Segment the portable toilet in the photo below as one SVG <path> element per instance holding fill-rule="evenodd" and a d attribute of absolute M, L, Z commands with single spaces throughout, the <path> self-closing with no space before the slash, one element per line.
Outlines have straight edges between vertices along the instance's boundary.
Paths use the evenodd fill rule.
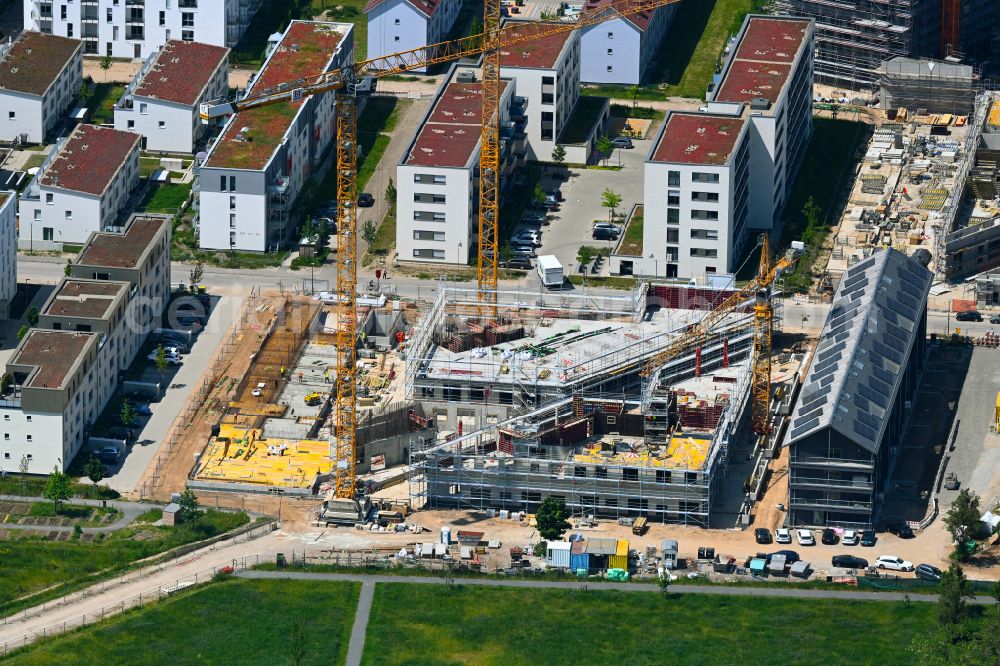
<path fill-rule="evenodd" d="M 664 568 L 669 570 L 677 568 L 678 550 L 678 542 L 675 540 L 663 540 L 661 543 L 661 548 Z"/>

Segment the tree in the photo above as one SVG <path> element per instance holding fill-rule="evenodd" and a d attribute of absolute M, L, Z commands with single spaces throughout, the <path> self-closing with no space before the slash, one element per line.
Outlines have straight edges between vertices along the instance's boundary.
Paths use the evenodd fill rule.
<path fill-rule="evenodd" d="M 609 221 L 613 221 L 614 217 L 615 211 L 621 204 L 623 200 L 623 197 L 609 188 L 606 188 L 602 194 L 602 206 L 609 209 Z"/>
<path fill-rule="evenodd" d="M 596 144 L 596 148 L 606 167 L 607 164 L 607 160 L 613 149 L 613 144 L 612 140 L 608 134 L 605 134 L 598 138 Z"/>
<path fill-rule="evenodd" d="M 954 540 L 958 545 L 958 551 L 961 557 L 965 551 L 962 547 L 962 542 L 976 535 L 981 523 L 980 499 L 978 495 L 968 489 L 962 489 L 946 513 L 943 519 L 944 524 L 951 534 Z"/>
<path fill-rule="evenodd" d="M 71 274 L 72 268 L 72 264 L 71 260 L 67 260 L 67 261 L 64 267 L 64 275 L 68 278 Z"/>
<path fill-rule="evenodd" d="M 384 194 L 385 199 L 390 207 L 394 206 L 396 200 L 397 194 L 397 190 L 395 186 L 392 178 L 389 178 L 388 184 L 386 187 Z"/>
<path fill-rule="evenodd" d="M 37 326 L 39 319 L 40 313 L 37 307 L 31 306 L 33 307 L 29 308 L 26 314 L 27 321 L 30 326 L 33 327 Z"/>
<path fill-rule="evenodd" d="M 99 62 L 99 67 L 104 73 L 105 83 L 107 80 L 108 72 L 112 66 L 113 62 L 112 58 L 109 56 L 103 56 Z"/>
<path fill-rule="evenodd" d="M 632 102 L 632 107 L 634 110 L 637 106 L 637 101 L 640 95 L 640 89 L 637 85 L 633 85 L 628 88 L 627 93 L 628 97 Z"/>
<path fill-rule="evenodd" d="M 468 35 L 472 36 L 481 35 L 484 31 L 484 25 L 481 19 L 477 16 L 472 19 L 469 26 Z M 475 40 L 477 43 L 481 40 L 481 36 L 479 40 Z"/>
<path fill-rule="evenodd" d="M 127 427 L 131 425 L 135 418 L 136 414 L 135 409 L 127 399 L 123 399 L 121 405 L 119 414 L 122 424 Z"/>
<path fill-rule="evenodd" d="M 577 255 L 577 260 L 580 267 L 590 263 L 594 256 L 594 251 L 592 247 L 584 245 L 579 248 Z"/>
<path fill-rule="evenodd" d="M 86 464 L 84 470 L 85 474 L 92 482 L 96 486 L 104 477 L 104 468 L 99 459 L 95 456 L 91 455 Z"/>
<path fill-rule="evenodd" d="M 536 184 L 532 195 L 533 203 L 540 204 L 544 204 L 546 200 L 546 193 L 540 185 Z"/>
<path fill-rule="evenodd" d="M 18 341 L 21 341 L 27 334 L 29 330 L 29 326 L 27 324 L 23 324 L 17 331 L 17 335 Z"/>
<path fill-rule="evenodd" d="M 159 344 L 156 351 L 155 364 L 160 374 L 160 379 L 162 384 L 165 373 L 168 368 L 168 364 L 165 349 L 163 345 Z"/>
<path fill-rule="evenodd" d="M 11 373 L 4 373 L 0 378 L 0 395 L 6 395 L 10 390 L 11 386 L 13 382 L 13 377 Z"/>
<path fill-rule="evenodd" d="M 551 156 L 552 161 L 556 164 L 560 166 L 564 164 L 566 157 L 566 151 L 564 146 L 557 144 L 553 150 Z"/>
<path fill-rule="evenodd" d="M 55 510 L 58 514 L 59 502 L 70 497 L 71 483 L 69 475 L 60 471 L 55 465 L 52 472 L 49 476 L 43 492 L 44 497 L 54 502 Z"/>
<path fill-rule="evenodd" d="M 182 522 L 189 522 L 195 519 L 200 515 L 199 502 L 196 496 L 192 490 L 187 489 L 180 494 L 178 501 L 179 508 L 179 516 Z"/>
<path fill-rule="evenodd" d="M 200 284 L 204 276 L 204 266 L 201 261 L 197 261 L 189 274 L 190 282 L 191 286 Z"/>
<path fill-rule="evenodd" d="M 372 220 L 367 220 L 362 227 L 361 235 L 370 248 L 377 239 L 377 228 Z"/>
<path fill-rule="evenodd" d="M 661 595 L 666 598 L 669 594 L 669 588 L 671 581 L 670 574 L 668 570 L 664 570 L 662 574 L 658 578 L 658 585 Z"/>
<path fill-rule="evenodd" d="M 972 588 L 961 567 L 957 562 L 953 562 L 947 570 L 943 572 L 939 583 L 940 595 L 938 606 L 938 620 L 941 625 L 956 625 L 962 623 L 967 615 L 965 599 L 973 597 Z"/>
<path fill-rule="evenodd" d="M 19 462 L 20 481 L 21 489 L 21 494 L 24 495 L 26 491 L 27 477 L 30 465 L 30 461 L 26 454 L 23 454 Z"/>
<path fill-rule="evenodd" d="M 559 540 L 570 525 L 566 518 L 567 514 L 564 501 L 547 495 L 536 512 L 536 522 L 541 538 L 547 541 Z"/>
<path fill-rule="evenodd" d="M 813 243 L 814 237 L 818 230 L 822 208 L 816 204 L 811 194 L 801 209 L 801 213 L 805 219 L 806 223 L 806 227 L 802 234 L 802 241 L 808 245 Z"/>

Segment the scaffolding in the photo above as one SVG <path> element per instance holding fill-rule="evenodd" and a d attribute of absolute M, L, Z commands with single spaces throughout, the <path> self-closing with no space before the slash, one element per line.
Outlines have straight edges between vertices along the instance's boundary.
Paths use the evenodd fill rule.
<path fill-rule="evenodd" d="M 933 60 L 920 60 L 898 57 L 882 63 L 877 70 L 877 84 L 880 90 L 880 107 L 889 110 L 904 108 L 913 110 L 920 109 L 927 113 L 944 113 L 967 115 L 973 110 L 980 76 L 972 66 Z"/>

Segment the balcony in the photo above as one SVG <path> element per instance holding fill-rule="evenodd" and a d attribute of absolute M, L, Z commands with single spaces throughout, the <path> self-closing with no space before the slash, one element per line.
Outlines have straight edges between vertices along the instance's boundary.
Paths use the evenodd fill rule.
<path fill-rule="evenodd" d="M 178 7 L 182 9 L 197 9 L 198 5 L 197 0 L 179 0 Z"/>
<path fill-rule="evenodd" d="M 811 477 L 795 474 L 790 475 L 789 485 L 799 487 L 809 487 L 823 489 L 837 489 L 850 491 L 869 492 L 873 489 L 873 483 L 867 479 L 835 479 L 815 477 Z"/>
<path fill-rule="evenodd" d="M 813 465 L 829 467 L 836 467 L 848 469 L 870 470 L 874 469 L 874 461 L 870 460 L 863 460 L 840 458 L 831 458 L 818 456 L 798 455 L 793 453 L 790 459 L 790 465 Z"/>
<path fill-rule="evenodd" d="M 817 498 L 802 498 L 792 495 L 789 499 L 789 505 L 793 508 L 804 508 L 824 510 L 835 509 L 841 511 L 845 511 L 870 512 L 875 504 L 871 501 L 849 500 L 840 500 Z"/>

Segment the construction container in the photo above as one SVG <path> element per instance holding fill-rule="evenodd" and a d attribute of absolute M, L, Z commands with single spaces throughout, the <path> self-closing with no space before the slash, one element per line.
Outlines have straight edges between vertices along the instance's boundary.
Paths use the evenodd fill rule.
<path fill-rule="evenodd" d="M 678 556 L 678 542 L 675 540 L 663 540 L 661 543 L 661 549 L 664 568 L 669 570 L 676 568 Z"/>
<path fill-rule="evenodd" d="M 589 557 L 589 563 L 592 570 L 601 571 L 610 568 L 609 560 L 617 553 L 617 540 L 609 538 L 591 538 L 584 542 L 586 552 Z"/>
<path fill-rule="evenodd" d="M 448 526 L 444 526 L 440 528 L 440 544 L 450 544 L 451 540 L 451 528 Z"/>
<path fill-rule="evenodd" d="M 582 540 L 576 540 L 571 542 L 570 559 L 570 568 L 575 571 L 589 571 L 590 567 L 589 556 L 586 552 L 586 542 Z"/>
<path fill-rule="evenodd" d="M 629 544 L 628 540 L 622 539 L 617 540 L 615 554 L 610 556 L 608 560 L 609 569 L 617 569 L 628 570 L 628 560 Z"/>
<path fill-rule="evenodd" d="M 556 568 L 571 568 L 571 543 L 567 541 L 552 541 L 547 543 L 546 548 L 546 566 Z"/>

